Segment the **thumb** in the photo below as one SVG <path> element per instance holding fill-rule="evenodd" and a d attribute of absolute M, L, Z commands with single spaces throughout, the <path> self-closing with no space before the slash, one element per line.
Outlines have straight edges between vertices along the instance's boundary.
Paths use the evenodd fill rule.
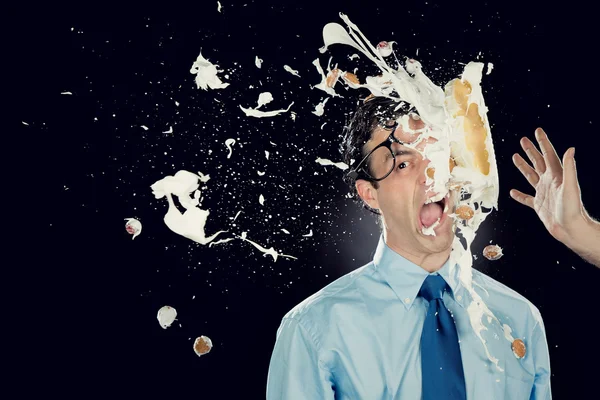
<path fill-rule="evenodd" d="M 578 201 L 580 201 L 580 187 L 578 181 L 576 168 L 574 156 L 575 151 L 574 147 L 568 149 L 565 153 L 563 157 L 563 183 L 565 191 L 571 196 L 576 195 Z"/>

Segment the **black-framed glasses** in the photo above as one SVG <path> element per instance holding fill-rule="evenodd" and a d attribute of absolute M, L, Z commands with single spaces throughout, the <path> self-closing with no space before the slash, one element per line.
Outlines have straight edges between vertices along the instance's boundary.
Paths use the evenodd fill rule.
<path fill-rule="evenodd" d="M 384 129 L 391 131 L 387 139 L 382 142 L 370 151 L 352 170 L 347 173 L 348 177 L 354 180 L 363 179 L 370 181 L 381 181 L 391 174 L 396 165 L 396 155 L 391 147 L 393 143 L 397 143 L 401 145 L 405 145 L 410 142 L 399 140 L 395 135 L 399 123 L 395 120 L 388 120 L 383 123 L 378 125 Z M 409 134 L 407 136 L 413 136 Z"/>

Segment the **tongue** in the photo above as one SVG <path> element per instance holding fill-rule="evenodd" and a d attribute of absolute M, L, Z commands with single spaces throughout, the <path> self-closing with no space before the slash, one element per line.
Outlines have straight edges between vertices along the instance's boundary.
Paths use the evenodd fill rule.
<path fill-rule="evenodd" d="M 420 213 L 420 220 L 424 227 L 429 227 L 435 222 L 436 222 L 438 218 L 441 218 L 443 211 L 441 205 L 437 203 L 430 203 L 423 206 Z"/>

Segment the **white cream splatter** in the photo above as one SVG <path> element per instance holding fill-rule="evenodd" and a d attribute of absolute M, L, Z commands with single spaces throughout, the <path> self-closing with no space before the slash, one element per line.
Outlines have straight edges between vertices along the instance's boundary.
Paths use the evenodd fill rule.
<path fill-rule="evenodd" d="M 164 306 L 159 309 L 157 315 L 157 319 L 160 325 L 164 329 L 170 327 L 175 320 L 177 315 L 176 309 L 172 307 L 168 306 Z"/>
<path fill-rule="evenodd" d="M 232 222 L 236 222 L 235 221 L 238 217 L 242 211 L 241 210 L 237 212 L 235 217 L 234 217 Z"/>
<path fill-rule="evenodd" d="M 265 172 L 257 171 L 257 174 L 260 176 L 264 176 L 265 174 Z"/>
<path fill-rule="evenodd" d="M 205 225 L 210 212 L 199 208 L 200 190 L 198 190 L 199 184 L 199 176 L 184 170 L 178 171 L 174 176 L 168 176 L 154 183 L 151 188 L 156 199 L 166 197 L 168 201 L 169 207 L 167 212 L 164 217 L 165 224 L 175 233 L 201 244 L 205 245 L 215 239 L 218 235 L 228 231 L 219 231 L 211 236 L 207 237 L 204 230 Z M 176 196 L 180 204 L 186 211 L 182 214 L 175 204 L 172 196 Z M 195 194 L 193 198 L 189 195 L 192 191 Z"/>
<path fill-rule="evenodd" d="M 284 65 L 284 69 L 288 72 L 295 76 L 300 77 L 300 76 L 297 70 L 292 69 L 290 66 L 286 65 Z"/>
<path fill-rule="evenodd" d="M 327 85 L 327 76 L 324 72 L 320 64 L 320 60 L 318 58 L 313 61 L 313 64 L 321 76 L 321 82 L 312 87 L 322 90 L 328 94 L 334 97 L 342 97 L 341 95 L 337 94 L 333 88 Z M 331 72 L 330 66 L 328 66 L 328 72 Z"/>
<path fill-rule="evenodd" d="M 316 162 L 324 166 L 332 165 L 342 170 L 345 170 L 349 168 L 348 165 L 342 162 L 334 162 L 330 160 L 318 157 L 317 156 Z"/>
<path fill-rule="evenodd" d="M 143 125 L 141 125 L 141 129 L 142 128 L 147 131 L 149 128 L 147 126 Z"/>
<path fill-rule="evenodd" d="M 235 143 L 235 139 L 231 138 L 230 138 L 225 141 L 225 144 L 229 151 L 228 156 L 227 154 L 227 159 L 229 159 L 231 157 L 232 153 L 232 147 Z"/>
<path fill-rule="evenodd" d="M 197 88 L 205 90 L 212 89 L 223 89 L 229 86 L 229 83 L 225 83 L 216 75 L 224 70 L 218 70 L 218 65 L 214 65 L 202 56 L 201 51 L 189 72 L 196 75 L 195 80 Z"/>
<path fill-rule="evenodd" d="M 72 92 L 67 91 L 65 92 L 61 92 L 61 95 L 72 95 Z"/>
<path fill-rule="evenodd" d="M 290 234 L 290 232 L 285 229 L 281 228 L 282 231 L 287 234 Z"/>
<path fill-rule="evenodd" d="M 211 241 L 213 242 L 209 243 L 209 247 L 211 247 L 214 245 L 216 245 L 226 243 L 231 241 L 236 240 L 235 236 L 234 238 L 221 239 L 216 241 Z"/>
<path fill-rule="evenodd" d="M 274 261 L 277 261 L 277 258 L 280 257 L 296 259 L 298 258 L 292 256 L 279 253 L 272 247 L 268 249 L 250 240 L 246 239 L 247 235 L 247 232 L 243 232 L 241 236 L 236 236 L 240 239 L 250 243 L 256 248 L 265 254 L 263 255 L 265 256 L 270 255 L 273 257 Z"/>
<path fill-rule="evenodd" d="M 273 97 L 271 93 L 269 92 L 262 92 L 264 93 L 260 93 L 258 98 L 257 103 L 256 109 L 260 108 L 260 107 L 269 103 L 273 101 Z"/>
<path fill-rule="evenodd" d="M 173 133 L 173 128 L 171 125 L 167 131 L 163 131 L 162 133 L 168 134 Z"/>
<path fill-rule="evenodd" d="M 255 58 L 255 63 L 256 67 L 260 69 L 262 65 L 263 60 L 261 59 L 257 56 Z"/>
<path fill-rule="evenodd" d="M 255 117 L 259 118 L 268 117 L 272 117 L 282 113 L 285 112 L 289 111 L 289 110 L 294 103 L 293 101 L 288 107 L 287 109 L 283 109 L 271 111 L 266 111 L 268 112 L 261 111 L 251 108 L 245 108 L 240 105 L 241 106 L 239 106 L 246 115 L 247 116 Z"/>
<path fill-rule="evenodd" d="M 486 75 L 489 75 L 491 73 L 494 66 L 491 62 L 487 64 L 487 70 Z"/>
<path fill-rule="evenodd" d="M 323 130 L 324 126 L 328 123 L 326 122 L 321 125 L 320 129 Z"/>
<path fill-rule="evenodd" d="M 210 175 L 205 175 L 201 172 L 197 172 L 200 178 L 200 181 L 204 183 L 208 182 L 209 179 L 210 181 Z"/>
<path fill-rule="evenodd" d="M 355 54 L 350 55 L 349 58 L 350 60 L 359 59 L 360 57 L 359 55 L 355 53 Z"/>
<path fill-rule="evenodd" d="M 305 237 L 312 237 L 313 235 L 313 233 L 312 228 L 309 233 L 301 236 Z"/>
<path fill-rule="evenodd" d="M 388 42 L 386 41 L 382 41 L 378 43 L 377 48 L 377 49 L 379 53 L 382 57 L 387 57 L 391 55 L 393 51 L 392 44 L 396 43 L 393 41 Z"/>
<path fill-rule="evenodd" d="M 220 2 L 221 1 L 217 1 L 217 10 L 220 14 L 221 13 L 222 7 L 222 6 Z"/>
<path fill-rule="evenodd" d="M 140 221 L 134 218 L 124 218 L 127 222 L 125 226 L 126 231 L 130 234 L 133 235 L 132 240 L 140 234 L 142 230 L 142 225 Z"/>
<path fill-rule="evenodd" d="M 28 126 L 30 125 L 26 122 L 22 121 L 22 124 Z"/>
<path fill-rule="evenodd" d="M 265 200 L 263 195 L 261 194 L 259 197 L 259 203 L 262 205 L 264 205 Z"/>
<path fill-rule="evenodd" d="M 265 149 L 265 156 L 268 161 L 269 157 L 269 153 L 270 155 L 269 151 L 266 151 Z"/>
<path fill-rule="evenodd" d="M 329 97 L 324 100 L 316 105 L 314 111 L 312 111 L 312 113 L 318 116 L 322 116 L 324 113 L 324 108 L 326 103 L 329 99 Z"/>

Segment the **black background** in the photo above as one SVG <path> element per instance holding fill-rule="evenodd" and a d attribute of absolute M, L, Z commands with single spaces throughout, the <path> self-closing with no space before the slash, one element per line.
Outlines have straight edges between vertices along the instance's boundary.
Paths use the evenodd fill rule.
<path fill-rule="evenodd" d="M 599 270 L 585 263 L 547 233 L 533 211 L 516 203 L 507 195 L 511 187 L 533 193 L 510 159 L 520 148 L 518 139 L 543 126 L 560 155 L 574 145 L 582 194 L 588 212 L 599 217 L 597 179 L 597 55 L 594 11 L 583 4 L 480 2 L 443 2 L 288 2 L 284 5 L 262 1 L 234 3 L 225 0 L 220 14 L 215 1 L 183 5 L 56 5 L 8 11 L 8 40 L 16 52 L 4 62 L 17 69 L 5 84 L 18 87 L 8 120 L 26 158 L 17 158 L 10 170 L 35 178 L 11 200 L 35 203 L 24 218 L 14 204 L 5 215 L 27 233 L 11 245 L 20 255 L 12 298 L 22 309 L 16 317 L 25 342 L 14 370 L 35 374 L 22 388 L 84 399 L 100 393 L 116 396 L 224 399 L 264 397 L 269 360 L 280 319 L 289 309 L 330 282 L 371 260 L 379 231 L 370 215 L 346 197 L 340 169 L 317 165 L 316 156 L 337 161 L 341 127 L 356 104 L 357 91 L 337 89 L 345 98 L 330 99 L 321 118 L 310 113 L 327 94 L 311 87 L 321 80 L 311 62 L 318 57 L 325 68 L 331 54 L 343 69 L 360 68 L 364 75 L 376 73 L 363 59 L 353 64 L 346 57 L 355 51 L 341 46 L 321 55 L 322 29 L 327 22 L 343 23 L 337 14 L 344 11 L 374 44 L 381 40 L 396 40 L 397 55 L 417 58 L 437 85 L 461 74 L 462 64 L 475 60 L 494 63 L 494 70 L 482 82 L 494 138 L 501 185 L 499 208 L 484 222 L 472 247 L 477 255 L 490 241 L 504 247 L 504 257 L 493 263 L 479 256 L 473 266 L 521 293 L 538 306 L 544 317 L 550 350 L 554 398 L 574 398 L 593 390 L 599 346 L 595 327 Z M 163 223 L 167 200 L 154 198 L 149 185 L 182 169 L 211 175 L 201 206 L 211 212 L 206 228 L 207 235 L 224 228 L 299 259 L 273 259 L 239 240 L 208 248 L 172 233 Z M 200 52 L 224 71 L 219 75 L 230 87 L 206 91 L 197 89 L 189 70 Z M 261 91 L 270 91 L 275 99 L 266 109 L 285 108 L 294 100 L 295 123 L 287 112 L 274 118 L 255 119 L 244 116 L 238 105 L 254 107 Z M 155 315 L 164 304 L 177 308 L 178 320 L 164 331 Z M 200 358 L 191 349 L 194 338 L 209 335 L 215 348 Z M 144 228 L 134 241 L 123 229 L 127 217 L 139 218 Z M 224 143 L 227 138 L 237 139 L 230 160 Z M 284 63 L 299 71 L 301 79 L 282 70 Z M 256 54 L 264 60 L 262 70 L 253 66 Z M 259 194 L 266 196 L 265 206 L 258 205 Z M 230 220 L 242 209 L 234 228 Z M 5 160 L 17 154 L 6 149 Z"/>

